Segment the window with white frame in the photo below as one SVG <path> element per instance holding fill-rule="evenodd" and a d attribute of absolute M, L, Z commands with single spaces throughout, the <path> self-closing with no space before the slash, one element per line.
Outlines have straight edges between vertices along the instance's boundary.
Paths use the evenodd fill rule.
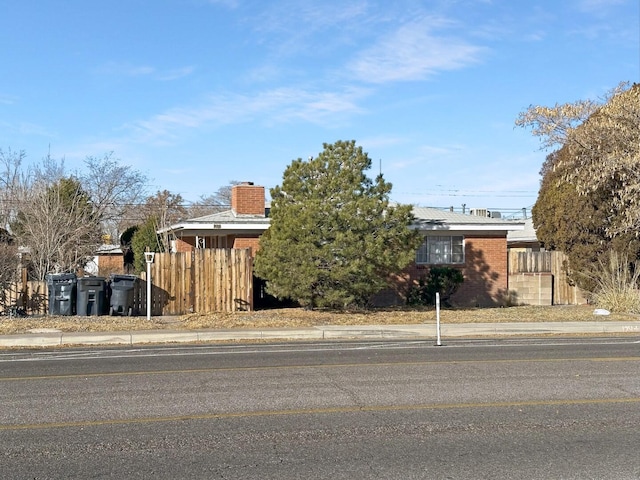
<path fill-rule="evenodd" d="M 423 242 L 417 251 L 416 256 L 416 264 L 464 264 L 464 236 L 439 236 L 425 236 Z"/>

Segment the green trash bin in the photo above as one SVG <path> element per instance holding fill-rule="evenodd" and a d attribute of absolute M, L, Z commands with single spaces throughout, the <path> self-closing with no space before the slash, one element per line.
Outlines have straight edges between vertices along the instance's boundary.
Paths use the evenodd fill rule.
<path fill-rule="evenodd" d="M 106 281 L 104 277 L 81 277 L 77 279 L 77 300 L 76 311 L 78 316 L 89 316 L 104 315 L 106 306 Z"/>

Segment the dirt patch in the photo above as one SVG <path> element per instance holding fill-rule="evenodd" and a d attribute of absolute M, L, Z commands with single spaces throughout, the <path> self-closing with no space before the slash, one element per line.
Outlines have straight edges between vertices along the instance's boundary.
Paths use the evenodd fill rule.
<path fill-rule="evenodd" d="M 150 321 L 143 317 L 100 316 L 88 317 L 73 316 L 69 317 L 56 317 L 50 316 L 18 318 L 0 317 L 0 334 L 24 333 L 32 330 L 55 329 L 65 332 L 97 332 L 166 329 L 190 330 L 201 329 L 216 329 L 283 328 L 331 325 L 378 325 L 436 323 L 436 313 L 434 309 L 384 309 L 361 312 L 345 312 L 309 311 L 297 308 L 289 308 L 250 312 L 195 314 L 169 317 L 152 317 Z M 470 323 L 591 321 L 640 321 L 640 316 L 616 314 L 606 316 L 594 315 L 594 306 L 526 306 L 502 308 L 465 309 L 441 310 L 441 323 Z"/>

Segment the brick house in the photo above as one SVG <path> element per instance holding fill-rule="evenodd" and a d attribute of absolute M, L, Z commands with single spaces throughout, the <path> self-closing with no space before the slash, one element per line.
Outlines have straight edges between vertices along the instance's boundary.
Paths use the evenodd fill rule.
<path fill-rule="evenodd" d="M 185 252 L 200 248 L 251 248 L 253 255 L 258 248 L 259 236 L 269 227 L 268 210 L 265 203 L 265 189 L 250 182 L 245 182 L 232 187 L 231 209 L 184 221 L 162 230 L 158 233 L 170 233 L 173 237 L 171 249 L 175 252 Z"/>
<path fill-rule="evenodd" d="M 415 227 L 419 229 L 425 239 L 416 254 L 416 261 L 407 269 L 406 282 L 414 282 L 427 273 L 430 266 L 447 266 L 461 269 L 465 281 L 451 299 L 451 303 L 462 306 L 489 306 L 502 305 L 509 296 L 507 236 L 508 232 L 524 230 L 523 222 L 489 217 L 485 210 L 476 210 L 474 214 L 466 214 L 426 207 L 414 207 L 413 212 L 417 219 Z"/>
<path fill-rule="evenodd" d="M 488 306 L 502 304 L 508 293 L 507 248 L 507 232 L 524 229 L 523 223 L 489 217 L 482 211 L 476 211 L 476 215 L 457 213 L 436 208 L 414 207 L 415 226 L 424 235 L 424 243 L 416 253 L 416 260 L 397 281 L 397 288 L 380 295 L 375 304 L 384 305 L 404 303 L 404 297 L 410 285 L 428 272 L 429 266 L 436 265 L 460 268 L 466 280 L 452 299 L 453 303 L 465 306 Z M 251 248 L 254 255 L 258 247 L 259 237 L 269 226 L 269 209 L 265 206 L 265 188 L 246 182 L 232 187 L 232 204 L 230 210 L 188 220 L 169 227 L 161 232 L 171 234 L 174 238 L 172 246 L 173 251 L 188 251 L 198 248 Z"/>

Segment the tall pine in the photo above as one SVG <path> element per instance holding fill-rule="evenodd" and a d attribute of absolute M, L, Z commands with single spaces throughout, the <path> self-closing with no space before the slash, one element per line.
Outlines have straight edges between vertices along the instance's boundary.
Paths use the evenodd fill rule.
<path fill-rule="evenodd" d="M 315 158 L 294 160 L 284 172 L 282 185 L 271 189 L 270 228 L 262 235 L 255 263 L 256 274 L 267 281 L 267 291 L 276 297 L 294 299 L 307 308 L 321 307 L 342 308 L 353 306 L 366 306 L 373 295 L 388 286 L 394 274 L 400 273 L 412 260 L 420 240 L 418 233 L 410 228 L 414 219 L 411 205 L 392 205 L 388 199 L 392 186 L 379 175 L 373 181 L 364 173 L 371 168 L 371 161 L 366 153 L 352 141 L 339 141 L 333 144 L 323 144 L 324 150 Z"/>

